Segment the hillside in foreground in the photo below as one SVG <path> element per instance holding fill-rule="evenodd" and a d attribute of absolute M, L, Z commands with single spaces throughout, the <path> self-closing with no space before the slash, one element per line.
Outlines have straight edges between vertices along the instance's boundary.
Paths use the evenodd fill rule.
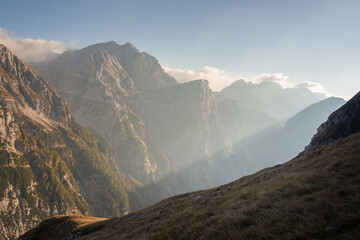
<path fill-rule="evenodd" d="M 23 235 L 20 239 L 138 239 L 171 239 L 175 238 L 186 239 L 325 239 L 356 239 L 360 234 L 360 165 L 360 132 L 324 146 L 314 149 L 307 154 L 303 154 L 281 166 L 265 169 L 255 174 L 240 179 L 232 183 L 208 190 L 189 193 L 169 198 L 143 210 L 131 213 L 122 217 L 96 221 L 92 218 L 88 218 L 76 215 L 58 216 L 42 222 L 39 226 Z"/>

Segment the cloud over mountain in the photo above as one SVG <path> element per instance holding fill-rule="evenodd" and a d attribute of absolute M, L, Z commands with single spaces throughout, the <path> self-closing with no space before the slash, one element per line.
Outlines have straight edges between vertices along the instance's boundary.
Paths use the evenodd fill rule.
<path fill-rule="evenodd" d="M 72 47 L 65 44 L 59 41 L 52 40 L 48 41 L 42 39 L 22 38 L 17 37 L 12 33 L 6 30 L 7 29 L 0 28 L 0 43 L 7 46 L 12 51 L 21 58 L 27 61 L 33 61 L 38 62 L 44 60 L 49 57 L 59 54 Z"/>
<path fill-rule="evenodd" d="M 298 88 L 308 88 L 310 91 L 315 92 L 323 93 L 327 95 L 328 95 L 326 90 L 325 89 L 321 84 L 313 82 L 308 81 L 304 81 L 304 82 L 297 83 L 293 85 L 293 87 Z"/>
<path fill-rule="evenodd" d="M 199 71 L 180 69 L 174 69 L 167 67 L 163 66 L 164 70 L 180 82 L 187 82 L 193 80 L 201 79 L 205 79 L 209 81 L 209 85 L 211 89 L 215 91 L 219 91 L 223 88 L 229 85 L 234 81 L 236 80 L 236 79 L 227 75 L 225 71 L 214 67 L 206 66 L 199 70 Z"/>
<path fill-rule="evenodd" d="M 219 91 L 228 86 L 233 82 L 241 77 L 235 78 L 227 74 L 226 71 L 215 67 L 206 66 L 199 70 L 198 71 L 182 69 L 174 69 L 169 67 L 163 66 L 164 70 L 180 82 L 187 82 L 192 80 L 201 79 L 205 79 L 209 81 L 210 88 L 214 91 Z M 272 82 L 277 83 L 284 88 L 306 88 L 313 92 L 328 94 L 324 87 L 319 83 L 307 81 L 300 82 L 296 83 L 292 83 L 288 81 L 290 77 L 281 72 L 279 73 L 263 73 L 259 75 L 251 77 L 245 78 L 242 77 L 245 81 L 250 82 L 256 83 L 267 82 Z"/>
<path fill-rule="evenodd" d="M 319 83 L 307 81 L 300 82 L 296 83 L 292 83 L 288 81 L 289 77 L 283 73 L 278 73 L 268 74 L 264 73 L 259 75 L 252 78 L 251 81 L 255 83 L 268 82 L 274 82 L 279 84 L 284 88 L 306 88 L 311 91 L 315 93 L 322 93 L 326 95 L 328 95 L 328 93 L 323 86 Z"/>
<path fill-rule="evenodd" d="M 271 74 L 263 73 L 254 77 L 250 81 L 255 83 L 268 82 L 274 82 L 279 84 L 283 87 L 285 88 L 290 87 L 290 84 L 286 81 L 290 78 L 283 73 L 275 73 Z"/>

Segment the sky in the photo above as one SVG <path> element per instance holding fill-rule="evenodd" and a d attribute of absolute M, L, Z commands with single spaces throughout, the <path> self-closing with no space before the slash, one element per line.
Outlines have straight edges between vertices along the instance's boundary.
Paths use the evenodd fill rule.
<path fill-rule="evenodd" d="M 103 0 L 51 1 L 27 1 L 23 0 L 11 1 L 0 0 L 1 5 L 0 16 L 0 43 L 4 44 L 25 60 L 39 61 L 51 54 L 61 53 L 67 49 L 82 48 L 92 44 L 114 40 L 120 44 L 130 42 L 138 48 L 158 58 L 165 70 L 180 81 L 202 78 L 208 79 L 213 90 L 219 90 L 235 80 L 242 78 L 248 81 L 275 81 L 285 87 L 306 87 L 312 90 L 349 99 L 360 90 L 360 1 L 356 0 L 256 0 L 240 1 L 184 0 L 180 1 L 170 0 L 139 0 L 117 1 Z"/>

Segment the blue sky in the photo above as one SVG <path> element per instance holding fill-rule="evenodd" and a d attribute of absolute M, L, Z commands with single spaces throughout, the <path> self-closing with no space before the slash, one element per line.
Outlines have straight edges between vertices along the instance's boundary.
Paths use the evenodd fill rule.
<path fill-rule="evenodd" d="M 121 44 L 131 41 L 139 50 L 148 52 L 158 58 L 161 64 L 171 69 L 189 71 L 195 75 L 200 72 L 215 69 L 220 71 L 219 79 L 226 81 L 242 77 L 252 79 L 262 74 L 269 76 L 285 76 L 288 85 L 306 81 L 320 83 L 332 95 L 348 98 L 360 90 L 360 1 L 307 0 L 299 1 L 284 0 L 214 1 L 197 0 L 167 1 L 154 0 L 110 1 L 1 1 L 0 28 L 5 29 L 13 37 L 20 39 L 27 38 L 59 41 L 66 45 L 76 45 L 77 49 L 91 44 L 113 40 Z"/>

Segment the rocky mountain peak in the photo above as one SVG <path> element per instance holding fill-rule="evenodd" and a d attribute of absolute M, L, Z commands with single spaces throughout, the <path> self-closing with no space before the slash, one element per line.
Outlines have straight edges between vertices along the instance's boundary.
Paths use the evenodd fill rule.
<path fill-rule="evenodd" d="M 120 55 L 118 54 L 125 55 L 132 55 L 137 54 L 140 52 L 139 51 L 135 46 L 128 42 L 123 45 L 119 45 L 117 42 L 113 41 L 109 41 L 109 42 L 94 44 L 95 45 L 91 45 L 83 49 L 83 50 L 88 51 L 107 51 L 111 54 L 113 54 Z"/>
<path fill-rule="evenodd" d="M 28 116 L 36 122 L 39 122 L 41 117 L 50 118 L 63 123 L 68 122 L 70 118 L 70 112 L 67 105 L 51 88 L 48 83 L 44 80 L 29 66 L 15 55 L 6 47 L 2 45 L 0 49 L 0 87 L 3 91 L 4 96 L 9 94 L 25 109 Z M 5 101 L 9 104 L 9 97 L 3 98 L 1 95 L 1 101 L 5 107 Z M 42 122 L 45 119 L 41 119 Z"/>
<path fill-rule="evenodd" d="M 6 50 L 7 49 L 4 45 L 0 44 L 0 51 L 2 52 Z"/>
<path fill-rule="evenodd" d="M 5 46 L 0 44 L 0 66 L 6 70 L 10 70 L 11 75 L 12 74 L 16 74 L 17 70 L 18 69 L 22 69 L 27 68 L 26 64 L 15 55 Z"/>
<path fill-rule="evenodd" d="M 210 91 L 209 85 L 209 81 L 205 79 L 196 79 L 198 80 L 194 80 L 187 82 L 188 84 L 194 86 L 198 86 L 204 89 L 209 89 Z"/>
<path fill-rule="evenodd" d="M 318 146 L 326 145 L 339 139 L 356 133 L 360 131 L 360 91 L 351 99 L 344 105 L 330 115 L 327 121 L 320 125 L 316 133 L 313 137 L 310 144 L 305 149 L 307 152 L 314 148 Z"/>
<path fill-rule="evenodd" d="M 235 86 L 239 86 L 246 85 L 246 81 L 242 79 L 241 79 L 234 81 L 231 85 Z"/>
<path fill-rule="evenodd" d="M 130 48 L 138 50 L 134 45 L 129 42 L 128 42 L 123 45 L 121 46 L 124 47 Z"/>

